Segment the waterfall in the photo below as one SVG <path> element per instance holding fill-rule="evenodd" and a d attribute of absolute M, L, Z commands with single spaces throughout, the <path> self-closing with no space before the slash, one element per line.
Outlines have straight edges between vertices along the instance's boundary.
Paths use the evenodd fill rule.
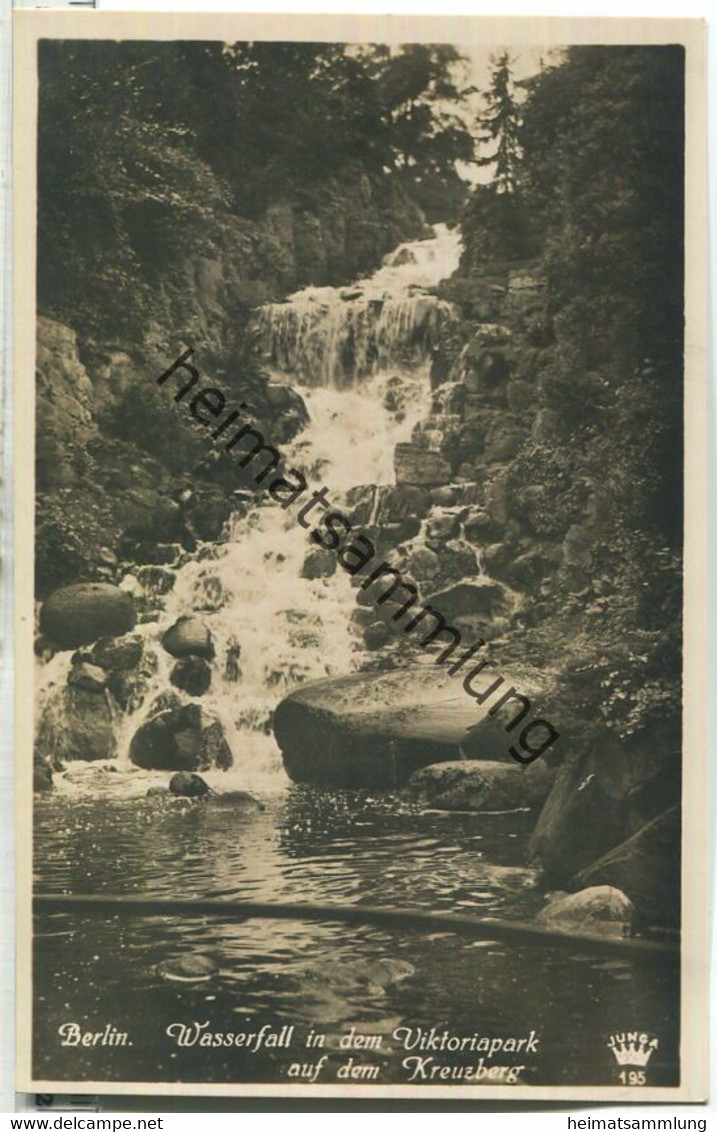
<path fill-rule="evenodd" d="M 211 688 L 197 702 L 221 721 L 234 756 L 233 770 L 202 772 L 214 789 L 272 790 L 286 782 L 279 752 L 271 733 L 272 711 L 283 696 L 303 682 L 353 672 L 360 662 L 360 643 L 352 628 L 353 591 L 341 567 L 330 577 L 306 578 L 302 569 L 312 544 L 292 513 L 265 499 L 234 512 L 224 542 L 202 545 L 176 572 L 176 583 L 164 598 L 159 620 L 139 626 L 156 661 L 142 704 L 122 717 L 117 729 L 118 769 L 134 773 L 104 778 L 136 782 L 133 793 L 145 793 L 149 780 L 166 781 L 166 775 L 135 771 L 127 759 L 131 736 L 150 713 L 157 696 L 173 689 L 168 677 L 172 661 L 161 646 L 161 636 L 180 614 L 195 613 L 210 627 L 215 647 Z M 392 485 L 394 445 L 409 438 L 430 406 L 430 352 L 444 320 L 451 317 L 451 306 L 424 290 L 456 269 L 460 252 L 459 234 L 437 225 L 434 239 L 401 245 L 372 277 L 347 288 L 307 288 L 284 303 L 267 305 L 256 312 L 262 343 L 275 379 L 301 387 L 311 421 L 286 451 L 286 464 L 311 470 L 313 488 L 325 485 L 332 501 L 340 506 L 347 490 L 358 485 Z M 44 702 L 59 694 L 70 661 L 67 652 L 43 669 Z M 82 782 L 71 763 L 70 783 Z"/>
<path fill-rule="evenodd" d="M 259 313 L 258 330 L 268 361 L 278 371 L 291 374 L 303 384 L 340 388 L 349 387 L 372 373 L 398 365 L 404 368 L 421 363 L 438 340 L 443 323 L 452 317 L 452 306 L 426 292 L 455 270 L 460 254 L 460 234 L 437 224 L 434 240 L 400 245 L 373 276 L 346 288 L 309 287 L 291 296 L 286 302 L 265 305 Z"/>

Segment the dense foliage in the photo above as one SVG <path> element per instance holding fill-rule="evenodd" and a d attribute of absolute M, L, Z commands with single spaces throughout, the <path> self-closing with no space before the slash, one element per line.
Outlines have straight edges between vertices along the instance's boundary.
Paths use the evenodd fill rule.
<path fill-rule="evenodd" d="M 607 467 L 616 505 L 614 514 L 636 518 L 670 545 L 679 544 L 682 531 L 681 517 L 683 321 L 683 54 L 681 48 L 573 48 L 563 66 L 556 66 L 531 81 L 522 130 L 524 193 L 544 241 L 552 317 L 557 341 L 554 362 L 542 381 L 546 400 L 571 426 L 583 429 L 594 476 L 603 478 Z"/>
<path fill-rule="evenodd" d="M 498 192 L 498 183 L 476 191 L 466 213 L 464 273 L 487 271 L 491 257 L 519 261 L 539 254 L 548 284 L 547 310 L 553 341 L 538 378 L 540 402 L 554 424 L 556 444 L 528 444 L 511 469 L 511 486 L 517 497 L 539 494 L 564 536 L 582 522 L 592 558 L 592 578 L 576 600 L 557 587 L 555 610 L 580 609 L 594 637 L 600 708 L 622 732 L 635 733 L 656 710 L 661 720 L 680 716 L 679 643 L 681 612 L 683 321 L 683 51 L 678 47 L 622 48 L 576 47 L 526 83 L 520 110 L 519 155 L 511 169 L 511 191 Z M 592 499 L 590 515 L 582 518 L 572 488 L 585 484 Z"/>
<path fill-rule="evenodd" d="M 372 75 L 391 147 L 391 165 L 400 172 L 401 179 L 411 196 L 424 210 L 430 222 L 457 219 L 466 194 L 466 184 L 456 172 L 456 162 L 468 163 L 474 160 L 475 137 L 466 124 L 466 117 L 455 112 L 475 90 L 470 87 L 462 87 L 458 81 L 464 74 L 459 52 L 451 45 L 405 45 L 398 54 L 383 46 L 370 48 L 365 57 L 370 62 Z"/>
<path fill-rule="evenodd" d="M 477 141 L 480 145 L 480 155 L 475 158 L 476 166 L 489 169 L 490 181 L 475 188 L 462 217 L 465 243 L 464 268 L 480 270 L 481 264 L 493 258 L 517 259 L 539 251 L 535 224 L 524 193 L 519 192 L 523 176 L 521 133 L 523 123 L 521 101 L 525 94 L 514 80 L 510 54 L 505 51 L 492 58 L 490 86 L 483 94 L 484 109 L 478 120 Z"/>
<path fill-rule="evenodd" d="M 197 252 L 212 257 L 231 217 L 256 218 L 279 199 L 310 209 L 320 185 L 343 171 L 383 178 L 392 175 L 425 196 L 437 220 L 442 193 L 451 194 L 454 210 L 465 192 L 455 173 L 455 159 L 470 159 L 473 142 L 468 128 L 454 112 L 466 94 L 457 84 L 462 62 L 454 48 L 413 44 L 395 51 L 382 47 L 348 48 L 341 44 L 277 43 L 46 41 L 40 43 L 38 292 L 41 308 L 75 325 L 107 332 L 106 313 L 113 312 L 118 325 L 130 326 L 152 314 L 161 282 L 176 268 L 179 273 Z"/>
<path fill-rule="evenodd" d="M 520 129 L 522 122 L 511 66 L 510 54 L 505 51 L 493 59 L 491 84 L 484 96 L 486 107 L 480 120 L 483 130 L 478 139 L 488 145 L 488 152 L 477 160 L 478 166 L 493 166 L 492 186 L 498 195 L 515 193 L 517 187 L 518 171 L 521 154 Z"/>

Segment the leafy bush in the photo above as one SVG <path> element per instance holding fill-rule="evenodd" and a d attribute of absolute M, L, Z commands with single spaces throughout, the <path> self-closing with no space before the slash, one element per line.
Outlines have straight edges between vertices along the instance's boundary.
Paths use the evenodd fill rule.
<path fill-rule="evenodd" d="M 50 514 L 43 515 L 39 508 L 35 545 L 35 592 L 38 597 L 43 597 L 57 588 L 83 579 L 83 571 L 86 565 L 81 536 L 71 521 L 60 508 L 54 508 Z"/>
<path fill-rule="evenodd" d="M 140 389 L 130 387 L 107 417 L 105 424 L 109 434 L 134 444 L 142 451 L 157 459 L 174 474 L 189 475 L 196 464 L 207 455 L 209 441 L 206 428 L 193 421 L 185 404 L 175 404 L 171 390 L 148 383 Z"/>

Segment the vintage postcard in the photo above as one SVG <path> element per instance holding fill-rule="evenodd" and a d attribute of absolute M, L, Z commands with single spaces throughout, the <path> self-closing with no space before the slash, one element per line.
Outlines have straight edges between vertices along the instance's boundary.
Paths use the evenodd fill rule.
<path fill-rule="evenodd" d="M 23 11 L 15 19 L 18 812 L 19 816 L 19 1088 L 35 1092 L 699 1101 L 707 1097 L 707 860 L 705 681 L 706 204 L 704 26 L 698 21 L 199 15 Z"/>

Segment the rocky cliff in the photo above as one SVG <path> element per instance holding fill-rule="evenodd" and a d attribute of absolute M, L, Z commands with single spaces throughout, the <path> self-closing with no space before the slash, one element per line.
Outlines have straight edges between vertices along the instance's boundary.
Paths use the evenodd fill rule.
<path fill-rule="evenodd" d="M 402 241 L 416 238 L 427 232 L 424 216 L 395 179 L 371 177 L 358 167 L 327 181 L 304 202 L 298 194 L 272 203 L 257 220 L 228 212 L 221 227 L 220 246 L 210 255 L 188 258 L 179 277 L 169 273 L 160 283 L 164 310 L 147 330 L 149 343 L 170 346 L 180 337 L 201 342 L 221 353 L 231 340 L 242 311 L 280 298 L 305 285 L 340 285 L 374 269 L 385 254 Z"/>
<path fill-rule="evenodd" d="M 308 194 L 297 190 L 271 202 L 260 215 L 250 217 L 225 204 L 217 204 L 213 217 L 214 234 L 202 252 L 192 247 L 169 264 L 135 265 L 135 297 L 148 296 L 132 314 L 127 303 L 89 293 L 77 303 L 68 287 L 44 285 L 40 293 L 40 312 L 72 328 L 86 347 L 101 351 L 112 347 L 132 351 L 172 350 L 179 339 L 193 340 L 222 354 L 232 341 L 244 310 L 283 297 L 301 286 L 345 283 L 376 268 L 385 254 L 401 242 L 428 233 L 424 216 L 395 178 L 370 175 L 360 165 L 348 166 L 338 175 L 328 178 Z"/>
<path fill-rule="evenodd" d="M 551 406 L 551 382 L 563 341 L 548 278 L 538 263 L 484 264 L 482 270 L 453 278 L 442 290 L 461 310 L 454 340 L 440 350 L 433 369 L 441 412 L 427 427 L 445 431 L 442 454 L 451 464 L 453 481 L 475 481 L 475 505 L 480 516 L 479 554 L 484 571 L 509 589 L 515 602 L 509 630 L 496 645 L 503 660 L 538 660 L 555 678 L 548 711 L 562 735 L 554 750 L 562 764 L 531 841 L 530 857 L 559 882 L 570 884 L 578 871 L 590 867 L 590 883 L 609 883 L 594 861 L 668 810 L 680 796 L 680 718 L 665 703 L 670 677 L 670 646 L 649 612 L 640 614 L 640 583 L 628 572 L 613 574 L 607 566 L 617 532 L 625 521 L 615 483 L 619 455 L 596 475 L 596 451 L 607 457 L 611 441 L 596 428 L 577 446 L 565 412 Z M 674 906 L 680 885 L 670 864 L 677 850 L 677 826 L 673 822 L 648 870 L 627 850 L 619 881 L 611 871 L 609 882 L 624 888 L 640 908 L 655 909 L 658 877 L 672 876 Z M 654 591 L 661 586 L 658 576 L 641 580 Z M 668 597 L 662 615 L 669 616 Z"/>

